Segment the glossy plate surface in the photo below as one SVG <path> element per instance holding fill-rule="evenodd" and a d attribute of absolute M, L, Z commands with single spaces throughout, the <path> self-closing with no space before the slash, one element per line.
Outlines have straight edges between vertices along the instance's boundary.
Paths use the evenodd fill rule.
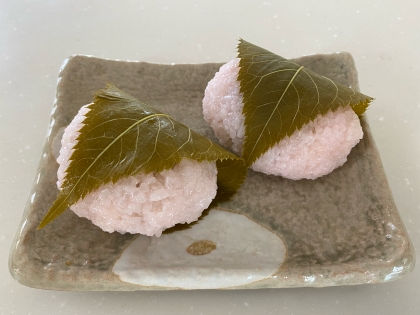
<path fill-rule="evenodd" d="M 59 290 L 151 290 L 228 288 L 233 289 L 349 285 L 384 282 L 398 279 L 412 270 L 415 262 L 414 251 L 394 203 L 379 156 L 366 120 L 362 118 L 364 138 L 352 151 L 344 165 L 330 174 L 319 179 L 294 181 L 249 171 L 249 177 L 234 199 L 211 211 L 209 216 L 193 228 L 156 238 L 104 232 L 85 219 L 79 218 L 69 210 L 42 230 L 36 231 L 36 227 L 57 196 L 56 175 L 58 165 L 55 161 L 64 127 L 68 125 L 81 106 L 91 102 L 93 93 L 109 82 L 173 117 L 203 135 L 217 142 L 213 133 L 202 118 L 201 103 L 206 85 L 221 65 L 215 63 L 191 65 L 161 65 L 138 62 L 106 60 L 85 56 L 73 56 L 64 63 L 59 76 L 56 101 L 53 108 L 49 133 L 32 190 L 10 254 L 10 270 L 15 279 L 30 287 Z M 341 83 L 358 89 L 357 72 L 351 55 L 347 53 L 298 57 L 296 62 Z"/>

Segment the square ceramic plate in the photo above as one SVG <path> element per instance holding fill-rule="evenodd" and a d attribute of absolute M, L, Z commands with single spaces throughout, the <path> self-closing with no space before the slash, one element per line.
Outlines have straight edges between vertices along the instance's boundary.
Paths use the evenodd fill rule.
<path fill-rule="evenodd" d="M 42 230 L 36 231 L 37 226 L 57 196 L 56 175 L 58 165 L 55 161 L 64 127 L 68 125 L 81 106 L 91 102 L 93 93 L 109 82 L 166 113 L 203 135 L 217 141 L 202 117 L 201 100 L 207 83 L 222 64 L 167 65 L 107 60 L 84 56 L 73 56 L 65 62 L 60 72 L 57 90 L 57 99 L 52 111 L 51 125 L 36 179 L 11 251 L 10 268 L 12 275 L 21 283 L 31 287 L 59 290 L 150 290 L 227 288 L 232 289 L 348 285 L 383 282 L 398 279 L 413 269 L 415 260 L 414 251 L 394 203 L 367 121 L 363 118 L 364 139 L 352 150 L 345 165 L 330 174 L 316 180 L 293 181 L 250 171 L 248 179 L 233 200 L 212 211 L 201 223 L 188 230 L 180 231 L 157 238 L 104 232 L 86 220 L 68 211 Z M 301 57 L 295 61 L 317 72 L 358 90 L 357 72 L 351 55 L 347 53 Z"/>

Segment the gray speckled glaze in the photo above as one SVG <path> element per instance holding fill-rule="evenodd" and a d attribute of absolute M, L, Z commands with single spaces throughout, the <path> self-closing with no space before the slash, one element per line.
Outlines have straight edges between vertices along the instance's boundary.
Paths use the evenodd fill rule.
<path fill-rule="evenodd" d="M 220 206 L 225 209 L 245 215 L 282 238 L 286 245 L 287 253 L 285 261 L 271 277 L 234 288 L 261 288 L 347 285 L 384 282 L 400 278 L 414 268 L 415 258 L 414 251 L 396 208 L 366 118 L 362 118 L 364 138 L 352 151 L 344 166 L 319 179 L 294 181 L 249 171 L 249 177 L 234 199 Z M 215 141 L 214 134 L 202 119 L 201 102 L 206 85 L 222 64 L 167 65 L 107 60 L 84 56 L 73 56 L 65 62 L 60 72 L 56 99 L 51 116 L 51 126 L 34 184 L 10 254 L 10 270 L 14 278 L 24 285 L 37 288 L 61 290 L 158 290 L 171 289 L 164 287 L 147 287 L 123 282 L 112 271 L 114 264 L 136 236 L 105 232 L 69 210 L 42 230 L 36 231 L 36 227 L 58 194 L 55 182 L 58 165 L 53 157 L 52 144 L 64 126 L 68 125 L 81 106 L 90 102 L 94 93 L 108 82 L 148 103 Z M 294 60 L 308 68 L 358 90 L 357 72 L 351 55 L 346 52 L 326 55 L 305 56 Z"/>

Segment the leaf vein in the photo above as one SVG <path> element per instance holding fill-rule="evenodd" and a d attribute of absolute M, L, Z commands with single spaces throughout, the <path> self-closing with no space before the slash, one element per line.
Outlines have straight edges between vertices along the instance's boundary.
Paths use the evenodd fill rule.
<path fill-rule="evenodd" d="M 302 65 L 300 68 L 296 70 L 296 72 L 290 81 L 288 85 L 285 89 L 283 93 L 277 103 L 270 116 L 264 126 L 262 130 L 251 151 L 250 152 L 248 159 L 247 157 L 247 162 L 252 155 L 258 143 L 259 143 L 264 132 L 272 118 L 274 113 L 277 111 L 279 105 L 283 98 L 285 94 L 289 88 L 291 84 L 295 79 L 299 73 L 304 67 Z"/>

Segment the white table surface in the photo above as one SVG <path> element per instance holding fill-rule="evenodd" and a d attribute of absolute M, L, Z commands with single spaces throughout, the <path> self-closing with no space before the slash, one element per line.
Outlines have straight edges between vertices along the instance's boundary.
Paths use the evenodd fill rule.
<path fill-rule="evenodd" d="M 113 59 L 134 60 L 162 63 L 195 63 L 228 61 L 236 56 L 236 39 L 242 38 L 276 52 L 287 58 L 316 53 L 347 51 L 353 53 L 359 72 L 360 85 L 363 92 L 377 98 L 367 113 L 400 215 L 419 254 L 420 252 L 420 54 L 420 2 L 416 0 L 392 1 L 331 0 L 319 1 L 222 1 L 186 1 L 34 0 L 0 0 L 0 199 L 2 207 L 0 211 L 0 314 L 274 314 L 420 314 L 420 273 L 418 269 L 401 280 L 384 284 L 347 287 L 226 291 L 112 292 L 56 292 L 27 288 L 14 281 L 8 272 L 8 253 L 24 209 L 40 157 L 46 134 L 60 65 L 65 58 L 73 54 L 86 54 Z"/>

